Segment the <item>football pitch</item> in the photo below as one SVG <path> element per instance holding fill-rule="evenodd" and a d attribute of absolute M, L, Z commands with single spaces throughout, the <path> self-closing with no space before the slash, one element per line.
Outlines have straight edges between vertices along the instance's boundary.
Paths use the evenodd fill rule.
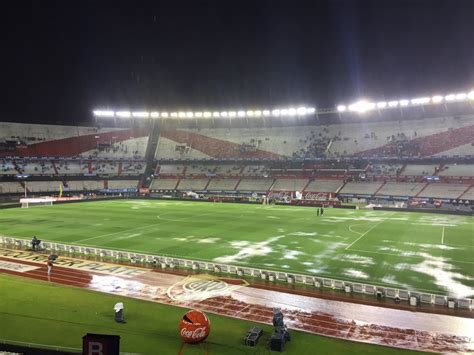
<path fill-rule="evenodd" d="M 53 241 L 202 260 L 281 271 L 292 272 L 373 284 L 412 289 L 427 292 L 446 294 L 456 297 L 474 297 L 474 227 L 472 217 L 434 214 L 362 210 L 326 209 L 323 217 L 317 216 L 315 208 L 284 206 L 274 206 L 137 199 L 75 203 L 24 209 L 0 209 L 0 235 L 28 238 L 36 234 L 39 239 Z"/>

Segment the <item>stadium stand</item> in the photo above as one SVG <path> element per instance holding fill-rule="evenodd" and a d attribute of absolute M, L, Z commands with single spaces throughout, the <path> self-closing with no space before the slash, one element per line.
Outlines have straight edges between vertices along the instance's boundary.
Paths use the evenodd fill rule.
<path fill-rule="evenodd" d="M 177 185 L 179 180 L 177 179 L 169 179 L 157 178 L 159 179 L 154 179 L 150 187 L 151 190 L 173 190 L 175 189 Z"/>
<path fill-rule="evenodd" d="M 177 190 L 190 191 L 205 190 L 206 187 L 209 181 L 209 179 L 181 179 L 177 187 Z"/>
<path fill-rule="evenodd" d="M 402 176 L 423 176 L 428 175 L 430 176 L 435 174 L 437 169 L 439 165 L 435 164 L 423 165 L 409 164 L 408 163 L 400 174 Z"/>
<path fill-rule="evenodd" d="M 461 164 L 447 164 L 443 166 L 438 175 L 441 176 L 445 176 L 466 177 L 473 177 L 474 175 L 474 167 L 473 165 Z"/>
<path fill-rule="evenodd" d="M 350 194 L 369 195 L 373 195 L 382 186 L 382 182 L 349 182 L 344 185 L 340 192 L 342 194 Z"/>
<path fill-rule="evenodd" d="M 273 191 L 301 191 L 305 188 L 309 181 L 308 179 L 277 179 L 274 184 L 272 188 Z"/>
<path fill-rule="evenodd" d="M 211 191 L 213 190 L 217 190 L 228 191 L 235 190 L 235 187 L 239 181 L 238 179 L 226 179 L 212 178 L 209 183 L 207 190 Z"/>
<path fill-rule="evenodd" d="M 92 191 L 96 191 L 102 189 L 104 189 L 104 183 L 102 180 L 96 181 L 98 180 L 85 180 L 83 181 L 68 181 L 66 191 L 76 191 L 81 192 Z"/>
<path fill-rule="evenodd" d="M 394 182 L 386 182 L 375 195 L 380 196 L 404 196 L 413 197 L 417 195 L 426 185 L 426 183 L 416 183 Z"/>
<path fill-rule="evenodd" d="M 471 186 L 468 191 L 465 192 L 460 198 L 464 200 L 474 200 L 474 186 Z"/>
<path fill-rule="evenodd" d="M 267 192 L 270 188 L 272 185 L 274 180 L 270 178 L 253 179 L 249 178 L 242 178 L 237 188 L 237 190 L 241 191 L 254 192 Z"/>
<path fill-rule="evenodd" d="M 0 159 L 0 175 L 13 175 L 18 174 L 18 171 L 16 170 L 12 160 L 2 159 Z"/>
<path fill-rule="evenodd" d="M 122 189 L 137 188 L 139 181 L 137 180 L 108 180 L 108 188 L 111 189 Z"/>
<path fill-rule="evenodd" d="M 158 173 L 158 175 L 163 176 L 179 176 L 184 175 L 185 170 L 185 166 L 181 165 L 177 165 L 168 164 L 164 165 L 160 165 L 157 169 Z"/>
<path fill-rule="evenodd" d="M 5 194 L 13 194 L 24 193 L 24 187 L 18 182 L 1 182 L 0 185 L 0 193 Z"/>
<path fill-rule="evenodd" d="M 378 164 L 372 164 L 368 167 L 367 171 L 367 175 L 370 176 L 397 176 L 400 172 L 403 167 L 403 164 L 386 164 L 380 163 Z"/>
<path fill-rule="evenodd" d="M 417 197 L 442 198 L 457 199 L 466 192 L 470 185 L 462 184 L 457 184 L 435 183 L 429 183 L 427 187 L 420 192 Z"/>
<path fill-rule="evenodd" d="M 312 180 L 307 186 L 304 191 L 319 192 L 336 192 L 341 188 L 343 184 L 343 180 L 333 180 L 315 179 L 317 180 Z"/>

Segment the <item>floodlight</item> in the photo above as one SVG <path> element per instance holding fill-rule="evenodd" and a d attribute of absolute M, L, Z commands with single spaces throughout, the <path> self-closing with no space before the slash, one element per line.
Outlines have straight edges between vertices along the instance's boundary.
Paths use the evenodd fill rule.
<path fill-rule="evenodd" d="M 179 112 L 178 115 L 179 118 L 185 118 L 186 117 L 186 113 L 184 112 Z"/>
<path fill-rule="evenodd" d="M 212 115 L 212 113 L 210 112 L 204 112 L 203 115 L 205 118 L 210 118 Z"/>
<path fill-rule="evenodd" d="M 339 105 L 338 104 L 337 109 L 339 112 L 342 112 L 346 111 L 346 106 L 344 105 Z"/>
<path fill-rule="evenodd" d="M 383 101 L 377 103 L 377 108 L 382 109 L 386 107 L 387 106 L 387 102 Z"/>
<path fill-rule="evenodd" d="M 297 110 L 293 108 L 289 108 L 288 110 L 288 114 L 291 116 L 292 116 L 296 115 L 297 111 Z"/>
<path fill-rule="evenodd" d="M 468 97 L 470 100 L 474 100 L 474 91 L 472 91 L 468 93 Z"/>
<path fill-rule="evenodd" d="M 164 118 L 168 118 L 169 115 L 168 112 L 161 112 L 161 117 Z"/>
<path fill-rule="evenodd" d="M 280 112 L 281 115 L 284 116 L 288 115 L 288 109 L 281 109 Z"/>
<path fill-rule="evenodd" d="M 218 112 L 213 112 L 213 117 L 217 118 L 220 117 L 220 113 Z"/>
<path fill-rule="evenodd" d="M 409 100 L 403 99 L 405 100 L 400 100 L 399 102 L 401 107 L 402 106 L 408 106 L 409 104 Z"/>
<path fill-rule="evenodd" d="M 131 117 L 131 112 L 129 111 L 118 111 L 120 112 L 116 112 L 116 116 L 118 117 L 127 118 Z"/>
<path fill-rule="evenodd" d="M 254 110 L 254 114 L 256 117 L 260 117 L 262 115 L 262 111 L 258 110 L 256 110 L 255 112 Z"/>
<path fill-rule="evenodd" d="M 278 109 L 276 109 L 272 111 L 272 115 L 275 116 L 280 116 L 281 111 Z"/>
<path fill-rule="evenodd" d="M 245 117 L 245 111 L 238 111 L 237 113 L 238 117 Z"/>
<path fill-rule="evenodd" d="M 195 117 L 200 118 L 204 115 L 203 114 L 202 112 L 195 112 Z"/>
<path fill-rule="evenodd" d="M 457 94 L 456 95 L 456 100 L 465 100 L 467 98 L 467 94 L 465 93 L 459 93 Z"/>
<path fill-rule="evenodd" d="M 186 117 L 189 118 L 193 118 L 194 117 L 194 113 L 192 112 L 186 112 Z"/>
<path fill-rule="evenodd" d="M 349 110 L 361 113 L 363 113 L 369 110 L 371 110 L 375 107 L 375 103 L 373 103 L 365 101 L 359 101 L 349 106 Z"/>
<path fill-rule="evenodd" d="M 313 107 L 309 107 L 311 108 L 307 108 L 306 111 L 307 114 L 314 114 L 316 111 L 317 110 Z"/>
<path fill-rule="evenodd" d="M 114 117 L 114 111 L 106 110 L 94 110 L 93 112 L 94 116 L 99 117 Z"/>
<path fill-rule="evenodd" d="M 134 117 L 141 118 L 145 118 L 149 117 L 149 112 L 141 111 L 137 112 L 132 112 L 132 116 Z"/>
<path fill-rule="evenodd" d="M 171 117 L 176 118 L 178 117 L 178 113 L 177 112 L 173 112 L 169 115 L 171 115 Z"/>
<path fill-rule="evenodd" d="M 456 95 L 454 94 L 448 94 L 450 95 L 446 95 L 445 98 L 446 101 L 454 101 L 456 99 Z"/>
<path fill-rule="evenodd" d="M 220 112 L 220 116 L 223 117 L 227 117 L 228 116 L 228 112 L 226 111 L 222 111 L 224 112 Z"/>
<path fill-rule="evenodd" d="M 388 104 L 389 107 L 394 108 L 392 107 L 397 107 L 399 104 L 399 102 L 397 101 L 389 101 Z"/>
<path fill-rule="evenodd" d="M 299 107 L 296 111 L 297 114 L 301 116 L 306 114 L 306 107 Z"/>
<path fill-rule="evenodd" d="M 253 117 L 254 116 L 254 112 L 250 110 L 246 112 L 246 115 L 250 117 Z"/>
<path fill-rule="evenodd" d="M 229 117 L 236 117 L 237 113 L 234 111 L 229 111 L 228 113 Z"/>
<path fill-rule="evenodd" d="M 270 116 L 271 112 L 268 110 L 263 110 L 263 116 Z"/>
<path fill-rule="evenodd" d="M 158 118 L 159 117 L 159 113 L 157 112 L 151 112 L 150 115 L 151 118 Z"/>
<path fill-rule="evenodd" d="M 439 103 L 443 101 L 443 96 L 438 95 L 434 95 L 436 96 L 433 96 L 431 100 L 432 100 L 433 103 Z"/>
<path fill-rule="evenodd" d="M 415 98 L 411 100 L 411 104 L 416 105 L 421 105 L 429 103 L 432 100 L 428 97 L 423 97 L 421 98 Z"/>

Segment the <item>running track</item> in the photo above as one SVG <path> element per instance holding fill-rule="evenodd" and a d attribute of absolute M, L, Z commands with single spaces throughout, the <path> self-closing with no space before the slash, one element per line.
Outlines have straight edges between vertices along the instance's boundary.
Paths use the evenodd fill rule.
<path fill-rule="evenodd" d="M 208 295 L 208 297 L 182 300 L 171 299 L 166 292 L 180 283 L 185 278 L 181 275 L 150 271 L 132 279 L 124 277 L 107 275 L 69 268 L 55 266 L 51 277 L 48 277 L 44 263 L 38 263 L 21 260 L 13 260 L 17 263 L 37 266 L 41 268 L 21 273 L 0 269 L 4 273 L 88 289 L 190 308 L 198 308 L 211 313 L 263 323 L 272 324 L 273 307 L 281 307 L 289 328 L 316 334 L 356 341 L 409 349 L 445 353 L 474 353 L 474 341 L 472 333 L 474 326 L 474 319 L 383 308 L 374 306 L 348 303 L 286 293 L 281 291 L 267 290 L 247 286 L 230 290 L 229 294 Z M 13 262 L 11 259 L 0 257 L 0 260 Z"/>

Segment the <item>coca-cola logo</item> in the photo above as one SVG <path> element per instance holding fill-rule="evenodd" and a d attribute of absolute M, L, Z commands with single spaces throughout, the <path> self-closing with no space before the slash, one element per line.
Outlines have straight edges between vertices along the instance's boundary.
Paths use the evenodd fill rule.
<path fill-rule="evenodd" d="M 181 331 L 181 336 L 187 338 L 194 339 L 198 339 L 205 338 L 207 335 L 207 331 L 206 327 L 199 327 L 194 330 L 187 330 L 186 328 L 182 328 Z"/>
<path fill-rule="evenodd" d="M 305 199 L 308 200 L 326 200 L 328 197 L 329 196 L 325 193 L 308 193 L 305 195 Z"/>

